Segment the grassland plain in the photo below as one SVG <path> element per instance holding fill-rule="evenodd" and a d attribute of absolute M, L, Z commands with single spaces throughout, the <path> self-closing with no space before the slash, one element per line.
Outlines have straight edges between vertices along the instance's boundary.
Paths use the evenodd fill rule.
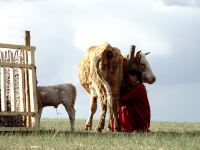
<path fill-rule="evenodd" d="M 87 132 L 83 131 L 85 120 L 76 120 L 76 132 L 69 132 L 69 121 L 64 119 L 42 119 L 41 123 L 41 127 L 38 131 L 30 132 L 0 132 L 0 150 L 24 150 L 28 149 L 35 150 L 80 150 L 120 150 L 127 150 L 131 149 L 136 150 L 190 150 L 196 150 L 200 149 L 200 123 L 183 123 L 161 122 L 152 122 L 150 127 L 151 132 L 147 133 L 114 133 L 108 132 L 105 128 L 102 133 L 96 133 L 95 131 Z M 94 121 L 94 127 L 97 123 L 97 121 Z"/>

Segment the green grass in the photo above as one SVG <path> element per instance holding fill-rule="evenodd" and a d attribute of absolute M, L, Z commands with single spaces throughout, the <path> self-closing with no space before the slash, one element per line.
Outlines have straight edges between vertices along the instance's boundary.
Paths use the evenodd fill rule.
<path fill-rule="evenodd" d="M 13 150 L 23 149 L 40 150 L 52 150 L 56 149 L 61 150 L 74 150 L 78 149 L 82 150 L 87 149 L 95 150 L 104 149 L 128 149 L 126 150 L 132 149 L 136 150 L 138 149 L 159 150 L 172 149 L 174 150 L 191 149 L 193 150 L 200 149 L 200 123 L 183 123 L 161 122 L 151 122 L 151 132 L 147 133 L 111 133 L 105 130 L 101 133 L 91 132 L 87 132 L 83 131 L 85 120 L 76 120 L 76 132 L 69 132 L 69 121 L 62 119 L 42 119 L 41 124 L 40 130 L 33 132 L 0 132 L 0 150 L 8 149 Z M 96 125 L 97 121 L 95 121 L 94 126 Z"/>

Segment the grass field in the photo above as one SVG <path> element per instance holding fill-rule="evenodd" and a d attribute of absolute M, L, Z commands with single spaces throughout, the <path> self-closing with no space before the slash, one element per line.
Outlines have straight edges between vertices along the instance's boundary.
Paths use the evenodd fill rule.
<path fill-rule="evenodd" d="M 41 124 L 40 130 L 33 132 L 0 132 L 0 150 L 8 149 L 13 150 L 23 150 L 27 149 L 36 150 L 42 149 L 40 150 L 74 150 L 78 149 L 82 150 L 87 149 L 95 150 L 106 149 L 123 149 L 146 150 L 144 149 L 153 150 L 155 149 L 160 150 L 185 150 L 193 150 L 200 149 L 200 123 L 182 123 L 160 122 L 152 122 L 150 127 L 151 132 L 147 133 L 109 133 L 105 128 L 103 133 L 89 132 L 83 131 L 85 120 L 76 120 L 76 132 L 69 132 L 69 121 L 62 119 L 42 119 Z M 97 122 L 96 120 L 94 126 Z"/>

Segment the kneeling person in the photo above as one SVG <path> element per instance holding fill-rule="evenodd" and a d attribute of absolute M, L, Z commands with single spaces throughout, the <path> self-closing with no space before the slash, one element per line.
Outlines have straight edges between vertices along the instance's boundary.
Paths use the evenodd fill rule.
<path fill-rule="evenodd" d="M 124 132 L 144 131 L 149 131 L 150 123 L 150 107 L 148 99 L 146 90 L 141 78 L 141 73 L 135 70 L 129 70 L 127 80 L 126 86 L 123 89 L 122 94 L 121 92 L 120 105 L 119 117 L 121 124 L 121 131 Z"/>

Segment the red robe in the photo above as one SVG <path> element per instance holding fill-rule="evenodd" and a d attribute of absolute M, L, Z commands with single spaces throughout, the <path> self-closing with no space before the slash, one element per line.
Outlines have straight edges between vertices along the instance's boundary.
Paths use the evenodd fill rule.
<path fill-rule="evenodd" d="M 124 132 L 144 131 L 148 131 L 148 130 L 150 126 L 150 107 L 146 91 L 145 87 L 142 83 L 138 83 L 135 85 L 130 87 L 125 94 L 121 96 L 121 104 L 119 113 L 119 117 L 121 124 L 121 131 Z"/>

